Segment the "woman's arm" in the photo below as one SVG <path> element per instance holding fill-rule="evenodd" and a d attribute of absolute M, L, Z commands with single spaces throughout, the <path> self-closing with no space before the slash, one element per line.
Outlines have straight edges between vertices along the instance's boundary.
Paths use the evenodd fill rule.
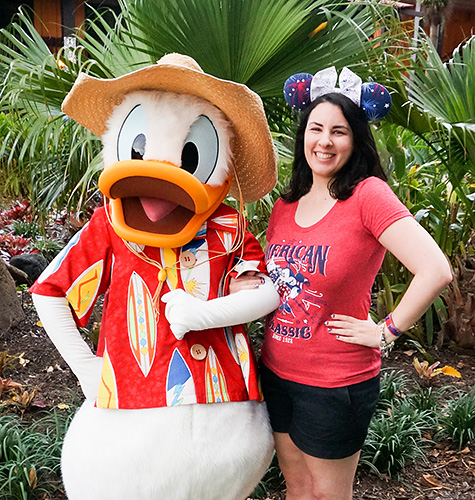
<path fill-rule="evenodd" d="M 404 331 L 411 327 L 425 312 L 452 279 L 451 267 L 446 257 L 426 230 L 411 217 L 405 217 L 391 224 L 379 237 L 379 242 L 399 260 L 414 276 L 405 294 L 392 314 L 394 324 L 398 330 Z M 380 343 L 380 330 L 371 319 L 361 320 L 342 315 L 335 315 L 327 324 L 330 333 L 337 335 L 338 340 L 365 345 L 369 347 L 378 347 Z M 392 342 L 396 337 L 385 328 L 386 342 Z"/>

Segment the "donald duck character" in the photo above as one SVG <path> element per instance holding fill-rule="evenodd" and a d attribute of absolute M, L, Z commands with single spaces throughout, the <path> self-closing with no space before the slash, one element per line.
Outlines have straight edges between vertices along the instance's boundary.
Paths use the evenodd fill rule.
<path fill-rule="evenodd" d="M 63 104 L 64 113 L 102 138 L 104 166 L 98 186 L 109 202 L 95 211 L 87 225 L 75 236 L 32 286 L 33 299 L 45 330 L 79 380 L 86 399 L 75 416 L 66 435 L 62 453 L 62 476 L 68 500 L 243 500 L 252 491 L 270 463 L 274 445 L 258 381 L 255 358 L 244 324 L 265 315 L 278 307 L 279 297 L 267 275 L 259 242 L 246 230 L 241 214 L 221 202 L 228 193 L 249 203 L 270 191 L 276 182 L 276 158 L 261 99 L 246 86 L 207 75 L 191 57 L 170 53 L 151 66 L 114 79 L 97 79 L 81 73 Z M 97 354 L 92 353 L 76 328 L 86 325 L 95 301 L 104 293 L 103 313 Z M 262 285 L 227 296 L 228 278 L 247 272 L 261 273 Z"/>

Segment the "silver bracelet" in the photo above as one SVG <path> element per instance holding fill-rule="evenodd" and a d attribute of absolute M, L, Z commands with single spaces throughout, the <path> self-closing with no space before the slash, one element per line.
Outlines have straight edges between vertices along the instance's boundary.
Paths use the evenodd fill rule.
<path fill-rule="evenodd" d="M 386 339 L 385 328 L 385 320 L 382 320 L 376 325 L 379 326 L 380 336 L 380 343 L 379 347 L 380 351 L 382 357 L 387 357 L 394 343 L 394 342 L 387 343 Z"/>

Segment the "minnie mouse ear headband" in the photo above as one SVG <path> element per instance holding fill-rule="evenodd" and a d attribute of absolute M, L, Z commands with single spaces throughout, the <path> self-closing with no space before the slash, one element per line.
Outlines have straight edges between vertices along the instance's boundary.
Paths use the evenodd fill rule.
<path fill-rule="evenodd" d="M 391 96 L 385 87 L 375 82 L 362 83 L 361 78 L 346 67 L 342 69 L 339 78 L 339 89 L 336 85 L 338 76 L 335 67 L 331 67 L 318 72 L 313 76 L 307 73 L 298 73 L 288 78 L 284 86 L 284 96 L 287 103 L 293 108 L 302 111 L 313 101 L 318 97 L 330 93 L 340 93 L 346 96 L 357 105 L 363 108 L 368 121 L 379 121 L 389 112 L 391 105 Z"/>

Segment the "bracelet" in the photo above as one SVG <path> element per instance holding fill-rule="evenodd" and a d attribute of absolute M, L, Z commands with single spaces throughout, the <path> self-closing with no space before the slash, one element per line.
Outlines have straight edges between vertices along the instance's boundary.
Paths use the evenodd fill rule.
<path fill-rule="evenodd" d="M 398 337 L 404 333 L 403 331 L 398 330 L 393 323 L 392 314 L 391 312 L 385 319 L 384 321 L 386 326 L 391 333 L 397 337 Z"/>
<path fill-rule="evenodd" d="M 385 330 L 385 326 L 386 326 L 385 320 L 381 320 L 377 325 L 380 329 L 380 347 L 379 345 L 380 352 L 382 357 L 387 357 L 394 343 L 395 342 L 392 342 L 388 344 L 386 340 Z"/>

